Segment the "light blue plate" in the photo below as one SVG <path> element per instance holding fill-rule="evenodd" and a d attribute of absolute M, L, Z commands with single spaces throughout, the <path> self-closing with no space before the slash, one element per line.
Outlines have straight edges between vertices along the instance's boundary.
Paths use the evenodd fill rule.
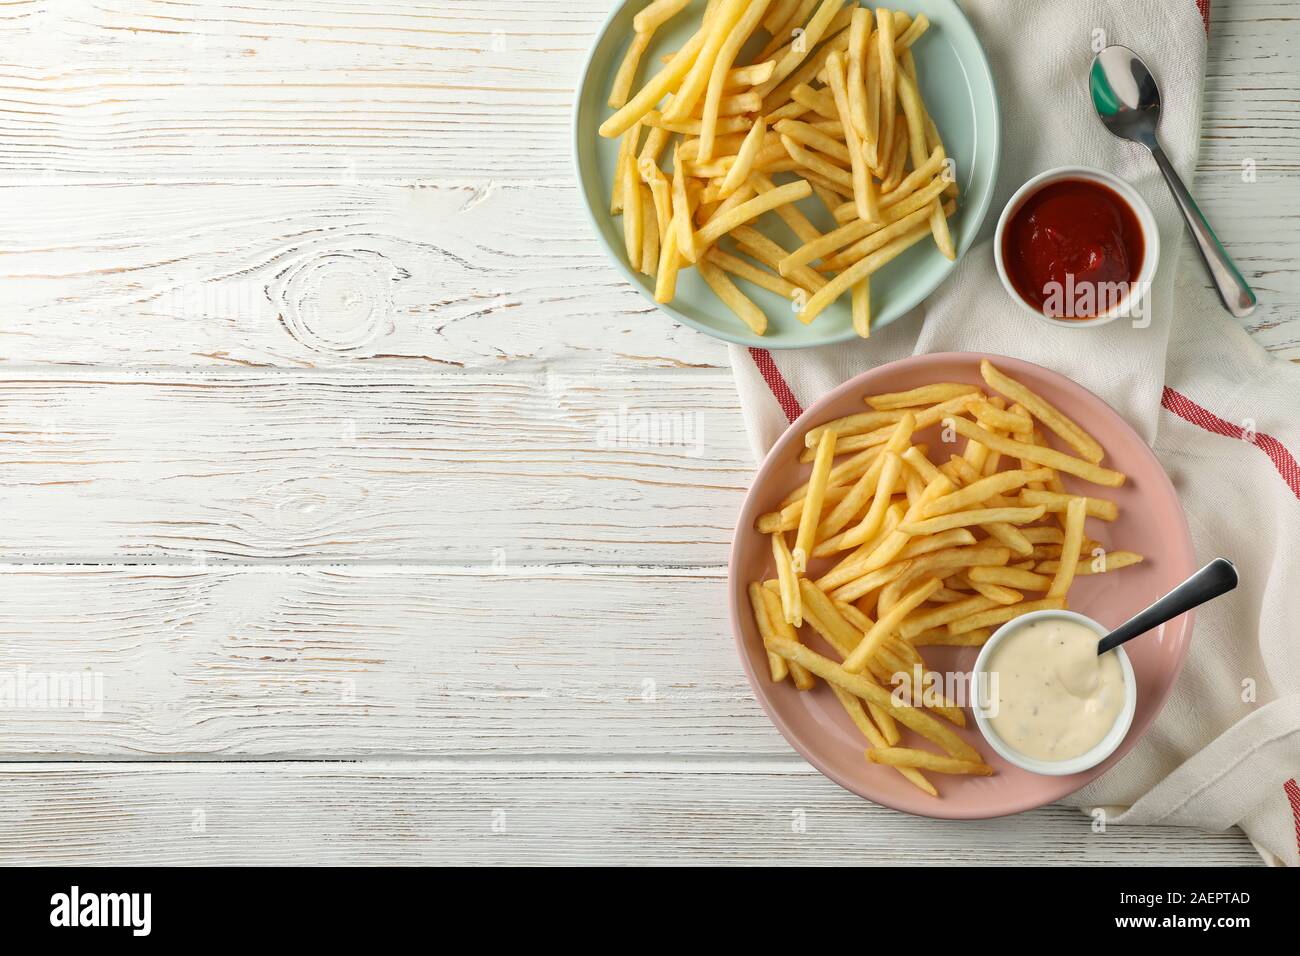
<path fill-rule="evenodd" d="M 958 211 L 950 221 L 959 260 L 975 239 L 991 200 L 999 159 L 1000 123 L 993 78 L 978 38 L 954 0 L 905 0 L 888 7 L 926 15 L 932 24 L 914 47 L 923 98 L 955 163 L 961 194 Z M 649 0 L 626 0 L 615 8 L 601 29 L 582 72 L 574 114 L 575 158 L 579 183 L 586 208 L 603 246 L 630 282 L 653 303 L 652 280 L 628 267 L 621 219 L 609 215 L 609 200 L 619 141 L 598 136 L 597 127 L 614 112 L 606 104 L 611 82 L 633 33 L 632 19 Z M 806 326 L 796 319 L 787 300 L 742 280 L 737 283 L 769 316 L 767 335 L 756 336 L 714 296 L 693 268 L 680 273 L 673 303 L 657 307 L 685 325 L 732 343 L 773 348 L 799 348 L 843 342 L 854 338 L 847 294 Z M 872 328 L 883 327 L 915 307 L 938 286 L 954 267 L 930 242 L 915 245 L 871 277 Z M 660 30 L 643 58 L 634 91 L 652 74 L 661 54 L 681 47 L 699 24 L 706 0 L 696 0 Z M 797 247 L 798 241 L 774 215 L 763 215 L 756 225 L 788 250 Z M 815 196 L 801 202 L 800 207 L 823 232 L 835 225 Z M 778 182 L 794 179 L 793 174 L 778 174 Z"/>

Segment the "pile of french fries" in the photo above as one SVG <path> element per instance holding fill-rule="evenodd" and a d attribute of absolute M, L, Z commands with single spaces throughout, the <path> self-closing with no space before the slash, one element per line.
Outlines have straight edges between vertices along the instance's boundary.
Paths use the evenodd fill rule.
<path fill-rule="evenodd" d="M 768 315 L 733 282 L 732 275 L 788 299 L 798 319 L 807 324 L 847 291 L 855 331 L 869 337 L 871 321 L 870 276 L 927 235 L 949 260 L 957 257 L 946 219 L 956 210 L 957 186 L 938 131 L 921 98 L 912 46 L 929 26 L 926 16 L 859 6 L 856 0 L 709 0 L 700 27 L 633 96 L 631 90 L 655 32 L 691 0 L 652 0 L 634 19 L 634 36 L 613 82 L 608 105 L 617 111 L 598 128 L 601 136 L 621 139 L 612 191 L 611 214 L 622 214 L 628 262 L 655 281 L 656 301 L 672 302 L 680 269 L 694 266 L 715 294 L 757 335 L 767 331 Z M 816 192 L 837 225 L 823 235 L 795 204 Z M 802 244 L 788 250 L 754 226 L 768 212 L 779 217 Z M 737 62 L 764 37 L 768 38 L 749 64 Z"/>
<path fill-rule="evenodd" d="M 938 793 L 923 773 L 992 774 L 978 753 L 947 725 L 966 726 L 964 712 L 950 701 L 905 707 L 890 693 L 899 676 L 929 673 L 919 648 L 936 645 L 979 647 L 999 625 L 1031 611 L 1064 608 L 1075 576 L 1111 572 L 1143 561 L 1134 551 L 1106 551 L 1086 534 L 1087 519 L 1116 520 L 1119 509 L 1113 500 L 1066 491 L 1062 474 L 1109 488 L 1123 485 L 1126 475 L 1101 465 L 1105 452 L 1096 440 L 1044 398 L 984 360 L 979 367 L 988 392 L 972 384 L 942 383 L 865 398 L 870 410 L 825 423 L 807 432 L 801 460 L 812 463 L 811 477 L 755 523 L 757 530 L 770 536 L 777 577 L 748 585 L 756 626 L 766 646 L 771 677 L 808 691 L 822 677 L 870 744 L 867 760 L 892 766 L 928 794 Z M 946 456 L 912 441 L 914 434 L 937 425 L 944 441 L 962 442 L 961 453 Z M 841 659 L 837 662 L 802 644 L 798 629 L 807 623 Z M 940 747 L 942 754 L 900 746 L 899 723 Z M 1047 444 L 1048 431 L 1076 452 L 1072 455 Z M 818 574 L 810 573 L 811 560 L 837 559 Z"/>

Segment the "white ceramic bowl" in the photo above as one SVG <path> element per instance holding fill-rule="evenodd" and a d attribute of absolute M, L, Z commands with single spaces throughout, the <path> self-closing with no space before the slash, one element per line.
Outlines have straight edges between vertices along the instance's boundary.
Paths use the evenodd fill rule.
<path fill-rule="evenodd" d="M 1135 189 L 1125 181 L 1103 170 L 1080 166 L 1064 166 L 1048 170 L 1030 179 L 1011 197 L 999 217 L 994 236 L 994 253 L 997 272 L 1007 292 L 1017 304 L 1039 320 L 1055 327 L 1086 328 L 1104 325 L 1120 317 L 1133 314 L 1153 281 L 1159 258 L 1159 233 L 1152 211 Z M 1060 319 L 1049 317 L 1025 300 L 1015 288 L 1008 275 L 1002 253 L 1004 232 L 1010 219 L 1028 197 L 1046 185 L 1063 180 L 1085 180 L 1108 187 L 1121 196 L 1132 208 L 1143 236 L 1143 260 L 1134 290 L 1109 310 L 1092 318 L 1082 319 Z"/>
<path fill-rule="evenodd" d="M 1106 760 L 1119 746 L 1129 731 L 1136 709 L 1137 698 L 1135 674 L 1123 646 L 1114 649 L 1120 664 L 1125 688 L 1124 704 L 1109 732 L 1089 751 L 1068 760 L 1048 761 L 1032 758 L 1017 751 L 1000 738 L 985 713 L 990 702 L 981 698 L 987 687 L 987 664 L 993 651 L 1008 635 L 1035 621 L 1050 618 L 1071 620 L 1084 625 L 1096 633 L 1099 640 L 1109 634 L 1108 629 L 1090 618 L 1074 612 L 1062 610 L 1042 610 L 1023 615 L 1002 625 L 983 646 L 973 668 L 971 686 L 975 697 L 973 711 L 978 728 L 991 747 L 1004 759 L 1026 770 L 1043 775 L 1060 776 L 1083 772 Z"/>

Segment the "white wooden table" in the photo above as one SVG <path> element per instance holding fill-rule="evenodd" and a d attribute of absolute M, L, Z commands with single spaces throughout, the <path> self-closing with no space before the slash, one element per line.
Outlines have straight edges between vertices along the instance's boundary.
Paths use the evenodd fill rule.
<path fill-rule="evenodd" d="M 13 676 L 90 672 L 103 681 L 103 713 L 10 705 L 0 713 L 0 862 L 843 862 L 1256 863 L 1242 835 L 1148 828 L 1091 833 L 1088 818 L 1062 806 L 975 825 L 903 817 L 846 794 L 798 759 L 760 713 L 736 662 L 722 604 L 727 541 L 752 468 L 723 347 L 658 316 L 607 265 L 580 211 L 569 168 L 569 112 L 576 72 L 610 0 L 234 3 L 162 0 L 15 0 L 0 6 L 0 297 L 0 670 Z M 1300 147 L 1296 24 L 1287 0 L 1216 0 L 1198 194 L 1263 300 L 1251 329 L 1265 348 L 1300 359 Z M 609 441 L 610 415 L 682 417 L 707 446 Z M 1240 181 L 1244 159 L 1256 163 L 1257 183 Z"/>

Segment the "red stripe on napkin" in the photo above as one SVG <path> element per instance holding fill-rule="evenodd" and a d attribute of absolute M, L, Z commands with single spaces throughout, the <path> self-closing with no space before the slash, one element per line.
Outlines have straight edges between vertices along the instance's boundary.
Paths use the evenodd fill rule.
<path fill-rule="evenodd" d="M 1300 789 L 1295 778 L 1293 778 L 1284 784 L 1284 788 L 1290 803 L 1295 823 L 1297 846 L 1300 847 Z"/>
<path fill-rule="evenodd" d="M 802 413 L 802 408 L 776 365 L 769 351 L 765 349 L 750 347 L 749 351 L 759 371 L 790 423 L 794 422 Z"/>
<path fill-rule="evenodd" d="M 1207 35 L 1209 31 L 1210 15 L 1210 10 L 1211 0 L 1196 0 L 1196 4 L 1204 23 Z"/>
<path fill-rule="evenodd" d="M 1174 390 L 1165 386 L 1161 402 L 1162 406 L 1176 415 L 1210 432 L 1243 441 L 1258 447 L 1268 456 L 1283 479 L 1296 497 L 1300 500 L 1300 466 L 1289 450 L 1279 441 L 1266 433 L 1251 431 L 1221 418 Z"/>

